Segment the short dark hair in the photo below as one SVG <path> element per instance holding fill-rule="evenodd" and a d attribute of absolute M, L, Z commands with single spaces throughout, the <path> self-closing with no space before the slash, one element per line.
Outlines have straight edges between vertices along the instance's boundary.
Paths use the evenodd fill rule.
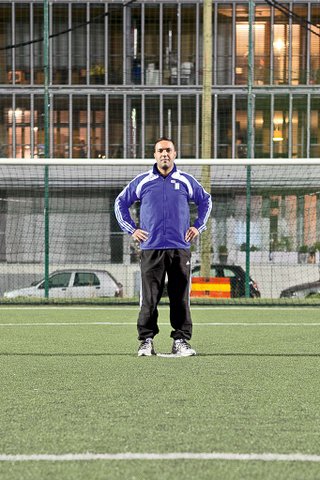
<path fill-rule="evenodd" d="M 164 136 L 163 136 L 159 138 L 155 141 L 154 146 L 154 151 L 155 153 L 157 143 L 162 142 L 160 141 L 164 141 L 171 142 L 173 144 L 174 148 L 175 151 L 176 149 L 175 144 L 173 140 L 171 138 Z"/>

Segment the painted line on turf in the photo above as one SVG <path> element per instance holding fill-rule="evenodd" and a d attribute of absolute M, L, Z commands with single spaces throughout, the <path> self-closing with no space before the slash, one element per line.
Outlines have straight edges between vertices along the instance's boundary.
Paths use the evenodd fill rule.
<path fill-rule="evenodd" d="M 0 327 L 19 327 L 42 326 L 136 326 L 136 322 L 36 322 L 30 323 L 0 323 Z M 253 326 L 294 326 L 298 327 L 305 326 L 311 326 L 315 327 L 320 326 L 320 321 L 318 322 L 305 322 L 307 323 L 299 322 L 294 323 L 292 322 L 202 322 L 193 322 L 193 326 L 225 326 L 223 327 L 234 326 L 246 327 Z M 160 322 L 159 325 L 164 326 L 169 325 L 169 322 Z"/>
<path fill-rule="evenodd" d="M 92 325 L 94 326 L 98 325 L 103 326 L 136 326 L 136 322 L 36 322 L 32 323 L 0 323 L 0 327 L 12 327 L 17 326 L 21 327 L 26 326 L 88 326 Z"/>
<path fill-rule="evenodd" d="M 98 307 L 93 305 L 89 307 L 75 306 L 27 306 L 29 305 L 21 306 L 4 306 L 0 305 L 0 310 L 51 310 L 90 310 L 88 311 L 96 310 L 100 310 L 104 311 L 108 310 L 113 311 L 119 311 L 119 309 L 129 311 L 135 311 L 139 310 L 139 305 L 131 306 L 123 305 L 119 304 L 118 306 L 110 306 Z M 191 310 L 209 311 L 228 310 L 238 310 L 242 311 L 247 310 L 251 311 L 258 310 L 268 310 L 277 311 L 292 310 L 294 311 L 319 309 L 319 305 L 301 306 L 272 306 L 274 305 L 266 306 L 234 306 L 230 305 L 222 306 L 191 306 Z M 157 308 L 161 310 L 168 310 L 170 305 L 161 305 Z"/>
<path fill-rule="evenodd" d="M 158 357 L 169 358 L 186 358 L 182 355 L 179 355 L 171 353 L 156 353 L 157 358 Z"/>
<path fill-rule="evenodd" d="M 193 322 L 193 325 L 200 326 L 320 326 L 320 322 L 308 322 L 304 323 L 300 322 L 292 323 L 294 322 L 209 322 L 197 323 Z"/>
<path fill-rule="evenodd" d="M 251 461 L 274 462 L 311 462 L 320 463 L 320 455 L 316 455 L 297 453 L 282 454 L 274 453 L 247 453 L 225 453 L 221 452 L 203 453 L 182 452 L 170 453 L 116 453 L 112 454 L 104 453 L 88 453 L 70 454 L 32 454 L 28 455 L 22 454 L 13 455 L 7 454 L 0 454 L 0 462 L 18 462 L 43 461 L 50 462 L 81 461 L 95 461 L 99 460 L 112 461 L 151 460 L 215 460 L 238 461 Z"/>

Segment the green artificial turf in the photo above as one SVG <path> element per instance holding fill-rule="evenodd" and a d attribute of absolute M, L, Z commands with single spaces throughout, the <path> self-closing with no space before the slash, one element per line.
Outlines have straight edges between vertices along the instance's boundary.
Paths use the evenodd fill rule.
<path fill-rule="evenodd" d="M 319 424 L 320 368 L 320 317 L 317 309 L 193 308 L 194 332 L 192 344 L 199 354 L 191 358 L 137 357 L 136 320 L 137 308 L 123 306 L 116 308 L 80 308 L 66 307 L 0 308 L 0 371 L 1 397 L 0 420 L 0 454 L 29 455 L 33 454 L 98 453 L 171 453 L 182 452 L 205 453 L 215 452 L 234 453 L 287 453 L 320 454 Z M 292 479 L 307 480 L 320 478 L 320 463 L 217 460 L 95 460 L 64 462 L 29 461 L 25 462 L 0 462 L 0 480 L 51 479 L 57 480 L 178 479 Z M 167 306 L 160 311 L 160 334 L 155 340 L 156 351 L 169 354 L 171 345 Z"/>

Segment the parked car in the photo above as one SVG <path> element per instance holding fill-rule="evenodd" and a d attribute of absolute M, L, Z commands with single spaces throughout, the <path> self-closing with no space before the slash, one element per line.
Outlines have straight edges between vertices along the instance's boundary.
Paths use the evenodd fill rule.
<path fill-rule="evenodd" d="M 245 297 L 245 272 L 241 266 L 234 265 L 218 264 L 212 264 L 210 270 L 210 277 L 221 278 L 230 278 L 231 294 L 231 298 Z M 257 283 L 250 277 L 249 283 L 250 289 L 250 298 L 260 298 L 261 296 Z M 197 277 L 201 276 L 200 270 L 201 270 L 200 265 L 195 265 L 192 269 L 192 277 Z M 166 279 L 163 296 L 167 296 L 167 277 Z"/>
<path fill-rule="evenodd" d="M 311 297 L 315 295 L 320 294 L 320 280 L 312 282 L 311 282 L 295 285 L 281 291 L 280 296 L 280 298 L 306 298 Z"/>
<path fill-rule="evenodd" d="M 231 298 L 241 297 L 245 297 L 245 273 L 244 269 L 240 266 L 236 265 L 216 264 L 212 264 L 210 268 L 210 276 L 218 278 L 230 278 L 231 292 Z M 250 293 L 250 298 L 260 298 L 261 296 L 257 283 L 250 277 L 249 283 Z M 197 277 L 201 276 L 200 269 L 200 265 L 195 265 L 192 270 L 192 276 Z"/>
<path fill-rule="evenodd" d="M 70 270 L 61 270 L 53 272 L 49 277 L 49 298 L 83 298 L 106 297 L 123 297 L 123 286 L 109 272 L 104 270 L 74 269 Z M 4 298 L 29 297 L 43 298 L 45 295 L 45 280 L 43 280 L 33 282 L 30 287 L 9 291 L 4 293 Z"/>

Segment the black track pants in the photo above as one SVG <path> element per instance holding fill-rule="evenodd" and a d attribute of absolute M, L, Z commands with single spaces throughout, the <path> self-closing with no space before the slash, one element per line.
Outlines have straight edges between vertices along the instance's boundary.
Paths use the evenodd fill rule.
<path fill-rule="evenodd" d="M 170 321 L 172 328 L 171 337 L 175 339 L 182 338 L 190 341 L 192 333 L 192 322 L 190 312 L 189 303 L 191 263 L 191 254 L 189 249 L 164 249 L 162 250 L 141 250 L 141 276 L 142 284 L 141 307 L 138 319 L 138 336 L 139 340 L 143 340 L 147 338 L 153 338 L 159 331 L 157 320 L 158 320 L 158 311 L 157 307 L 162 295 L 164 287 L 166 272 L 168 277 L 168 294 L 170 302 Z"/>

